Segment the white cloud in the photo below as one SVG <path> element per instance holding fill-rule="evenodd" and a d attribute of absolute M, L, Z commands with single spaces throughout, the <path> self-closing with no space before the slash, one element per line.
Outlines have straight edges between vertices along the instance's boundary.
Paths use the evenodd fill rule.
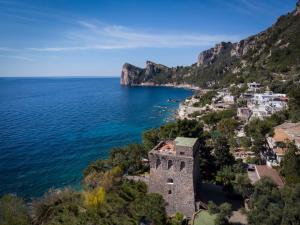
<path fill-rule="evenodd" d="M 211 46 L 222 41 L 237 41 L 240 37 L 237 35 L 220 35 L 198 34 L 192 33 L 172 32 L 139 30 L 117 25 L 106 25 L 99 23 L 92 23 L 84 21 L 78 21 L 79 26 L 77 29 L 67 32 L 60 45 L 55 46 L 37 47 L 29 48 L 29 50 L 54 52 L 65 51 L 92 50 L 126 49 L 135 48 L 177 48 L 203 46 Z"/>
<path fill-rule="evenodd" d="M 17 55 L 0 55 L 0 58 L 14 59 L 26 61 L 34 61 L 34 59 L 31 59 L 33 58 Z"/>

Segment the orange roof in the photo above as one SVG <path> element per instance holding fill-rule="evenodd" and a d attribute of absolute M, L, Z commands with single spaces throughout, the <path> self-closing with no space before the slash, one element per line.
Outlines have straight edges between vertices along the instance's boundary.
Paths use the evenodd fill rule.
<path fill-rule="evenodd" d="M 273 139 L 277 142 L 283 142 L 287 140 L 289 140 L 289 136 L 287 135 L 283 129 L 279 128 L 275 128 L 274 130 L 274 134 Z"/>
<path fill-rule="evenodd" d="M 280 148 L 278 147 L 274 149 L 274 151 L 277 155 L 281 155 L 281 156 L 285 155 L 285 154 L 287 150 L 286 148 Z"/>
<path fill-rule="evenodd" d="M 265 165 L 256 165 L 255 168 L 256 168 L 256 172 L 260 180 L 263 177 L 268 177 L 273 180 L 274 183 L 279 187 L 283 187 L 284 185 L 284 183 L 282 179 L 279 175 L 277 171 L 276 170 Z"/>
<path fill-rule="evenodd" d="M 296 123 L 292 123 L 286 122 L 274 128 L 274 135 L 273 137 L 276 142 L 283 142 L 288 140 L 290 141 L 294 141 L 299 144 L 300 144 L 300 122 Z"/>
<path fill-rule="evenodd" d="M 162 153 L 175 154 L 175 147 L 173 142 L 165 142 L 160 148 L 160 149 L 157 150 Z"/>

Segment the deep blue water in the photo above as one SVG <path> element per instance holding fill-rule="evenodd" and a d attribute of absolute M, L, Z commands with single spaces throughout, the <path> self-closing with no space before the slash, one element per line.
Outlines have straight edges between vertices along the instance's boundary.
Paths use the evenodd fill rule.
<path fill-rule="evenodd" d="M 174 111 L 178 107 L 178 103 L 166 102 L 169 98 L 181 100 L 192 94 L 190 90 L 156 87 L 120 87 L 118 78 L 0 78 L 0 195 L 4 193 L 13 193 L 26 198 L 39 196 L 52 187 L 56 188 L 68 185 L 79 187 L 83 169 L 93 160 L 107 157 L 110 149 L 115 146 L 122 146 L 132 142 L 141 142 L 141 132 L 152 127 L 157 127 L 172 117 Z M 159 106 L 166 106 L 166 109 Z"/>

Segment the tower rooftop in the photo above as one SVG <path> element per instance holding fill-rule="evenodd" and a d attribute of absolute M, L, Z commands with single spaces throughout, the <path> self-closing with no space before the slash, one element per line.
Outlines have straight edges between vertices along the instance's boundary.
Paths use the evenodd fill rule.
<path fill-rule="evenodd" d="M 178 137 L 174 140 L 176 146 L 192 147 L 194 146 L 198 139 L 196 138 L 179 137 Z"/>

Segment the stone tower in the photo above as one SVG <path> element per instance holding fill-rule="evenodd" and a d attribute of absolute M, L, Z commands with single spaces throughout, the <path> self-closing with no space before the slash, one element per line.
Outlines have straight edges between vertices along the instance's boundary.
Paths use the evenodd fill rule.
<path fill-rule="evenodd" d="M 168 215 L 172 215 L 177 212 L 181 212 L 188 217 L 192 216 L 196 209 L 195 202 L 196 191 L 200 182 L 200 174 L 198 160 L 195 159 L 198 152 L 199 143 L 197 138 L 190 138 L 178 137 L 173 141 L 163 141 L 161 142 L 149 152 L 150 168 L 149 192 L 158 193 L 162 195 L 167 203 L 167 207 L 166 207 Z"/>

